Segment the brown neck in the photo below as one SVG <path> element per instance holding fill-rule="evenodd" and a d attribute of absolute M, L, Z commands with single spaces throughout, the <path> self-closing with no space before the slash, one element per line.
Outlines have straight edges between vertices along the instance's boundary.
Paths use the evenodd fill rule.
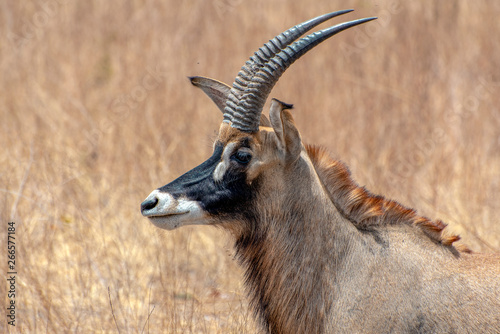
<path fill-rule="evenodd" d="M 359 234 L 354 226 L 341 216 L 317 179 L 316 188 L 310 187 L 295 188 L 292 183 L 291 189 L 301 189 L 301 193 L 291 192 L 289 197 L 282 200 L 283 205 L 261 212 L 253 228 L 240 235 L 236 242 L 236 251 L 241 263 L 246 270 L 246 282 L 253 309 L 259 315 L 267 329 L 273 333 L 318 333 L 323 332 L 327 315 L 331 306 L 335 272 L 350 255 L 349 250 Z"/>
<path fill-rule="evenodd" d="M 380 270 L 381 277 L 388 272 L 398 273 L 401 279 L 394 282 L 405 282 L 407 272 L 412 272 L 414 267 L 427 266 L 426 258 L 437 259 L 438 249 L 443 261 L 455 257 L 457 252 L 451 244 L 456 238 L 444 238 L 441 233 L 445 224 L 428 220 L 394 202 L 371 194 L 352 181 L 347 170 L 342 164 L 327 157 L 320 152 L 312 152 L 314 167 L 310 167 L 311 160 L 301 159 L 302 165 L 292 174 L 300 177 L 290 178 L 276 187 L 276 180 L 273 185 L 277 190 L 270 192 L 268 188 L 261 202 L 253 204 L 258 209 L 253 220 L 242 228 L 233 231 L 236 237 L 236 253 L 246 271 L 246 283 L 252 306 L 268 331 L 274 333 L 321 333 L 332 325 L 332 313 L 345 320 L 350 320 L 349 315 L 341 315 L 344 305 L 354 302 L 349 296 L 356 294 L 346 292 L 350 288 L 357 289 L 368 286 L 374 276 L 374 270 Z M 401 269 L 399 260 L 388 258 L 402 256 L 400 252 L 389 251 L 399 247 L 404 250 L 411 246 L 419 256 L 411 257 L 414 252 L 404 253 L 406 261 L 412 263 L 406 271 Z M 379 280 L 381 291 L 386 288 L 384 280 Z"/>

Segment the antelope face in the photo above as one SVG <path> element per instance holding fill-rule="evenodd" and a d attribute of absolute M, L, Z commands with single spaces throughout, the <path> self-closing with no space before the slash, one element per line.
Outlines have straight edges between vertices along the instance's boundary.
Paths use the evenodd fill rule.
<path fill-rule="evenodd" d="M 300 168 L 293 172 L 289 165 L 298 161 L 303 148 L 300 137 L 288 110 L 291 106 L 272 99 L 269 121 L 262 113 L 262 109 L 270 92 L 283 72 L 296 60 L 321 42 L 339 32 L 351 27 L 375 19 L 369 18 L 343 23 L 317 32 L 296 41 L 299 37 L 319 24 L 333 17 L 347 13 L 352 10 L 345 10 L 319 16 L 289 29 L 271 40 L 258 50 L 242 68 L 231 87 L 217 80 L 201 77 L 190 78 L 193 85 L 202 89 L 214 102 L 223 113 L 224 118 L 214 145 L 213 155 L 203 163 L 170 183 L 153 191 L 141 205 L 141 213 L 150 219 L 156 226 L 167 229 L 172 229 L 184 225 L 220 223 L 235 221 L 251 221 L 263 205 L 279 200 L 284 183 L 300 176 L 296 173 L 305 169 Z"/>
<path fill-rule="evenodd" d="M 147 217 L 158 227 L 169 229 L 177 228 L 182 225 L 203 224 L 218 221 L 224 216 L 245 215 L 245 210 L 238 210 L 245 207 L 245 202 L 251 202 L 253 192 L 252 182 L 247 182 L 246 172 L 256 164 L 257 145 L 255 136 L 243 134 L 224 123 L 221 127 L 221 132 L 215 142 L 212 156 L 201 164 L 170 183 L 153 191 L 141 205 L 142 214 Z"/>
<path fill-rule="evenodd" d="M 222 123 L 218 136 L 214 143 L 213 155 L 203 163 L 166 185 L 153 191 L 141 205 L 141 213 L 150 219 L 152 223 L 158 227 L 169 230 L 185 225 L 210 224 L 250 220 L 256 213 L 254 201 L 257 196 L 262 197 L 261 187 L 264 182 L 270 188 L 270 183 L 282 179 L 283 169 L 287 162 L 293 160 L 290 155 L 299 156 L 302 145 L 297 131 L 288 131 L 293 137 L 295 152 L 291 153 L 287 146 L 292 147 L 281 139 L 279 133 L 283 133 L 281 114 L 286 105 L 274 99 L 271 108 L 271 119 L 278 118 L 275 122 L 279 128 L 263 127 L 256 133 L 246 133 L 232 127 L 227 123 Z M 279 184 L 275 184 L 271 187 L 279 188 Z"/>

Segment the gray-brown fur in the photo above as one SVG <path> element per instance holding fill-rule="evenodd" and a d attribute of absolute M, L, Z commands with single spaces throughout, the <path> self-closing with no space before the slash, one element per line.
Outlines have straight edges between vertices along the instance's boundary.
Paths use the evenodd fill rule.
<path fill-rule="evenodd" d="M 235 104 L 252 95 L 244 89 L 237 94 L 227 85 L 214 79 L 193 76 L 192 83 L 203 90 L 225 115 L 215 142 L 213 155 L 202 164 L 168 184 L 153 191 L 141 205 L 141 212 L 160 228 L 171 229 L 190 224 L 208 224 L 222 227 L 231 233 L 235 240 L 236 255 L 245 269 L 246 283 L 251 305 L 267 333 L 500 333 L 500 256 L 496 254 L 477 254 L 462 246 L 455 246 L 458 236 L 446 234 L 445 223 L 425 218 L 395 202 L 372 194 L 354 182 L 344 164 L 329 157 L 325 150 L 303 144 L 288 105 L 276 100 L 272 101 L 268 120 L 257 108 L 246 116 L 245 102 L 227 112 L 228 102 Z M 268 76 L 248 75 L 248 86 Z M 316 38 L 306 38 L 292 44 L 296 46 L 305 45 Z M 258 98 L 259 106 L 265 104 L 266 93 Z M 272 60 L 262 60 L 268 63 L 257 65 L 272 68 Z M 276 83 L 276 77 L 263 85 L 270 87 Z M 369 20 L 357 20 L 347 24 L 355 25 Z M 275 73 L 281 74 L 288 64 Z M 341 24 L 334 29 L 345 29 Z"/>
<path fill-rule="evenodd" d="M 346 178 L 344 165 L 327 157 L 325 152 L 309 146 L 308 152 L 320 176 L 317 188 L 326 192 L 315 195 L 307 191 L 298 191 L 295 182 L 304 182 L 291 175 L 287 185 L 288 197 L 282 196 L 283 208 L 274 203 L 274 209 L 262 203 L 262 217 L 253 236 L 242 235 L 236 245 L 237 252 L 245 269 L 252 306 L 262 318 L 265 327 L 272 333 L 498 333 L 500 329 L 500 260 L 498 255 L 472 254 L 457 249 L 447 240 L 457 240 L 453 236 L 442 237 L 442 223 L 433 223 L 396 203 L 379 197 L 361 197 L 349 207 L 336 207 L 353 200 L 347 191 L 330 192 L 325 190 L 337 189 L 338 183 L 349 184 L 350 191 L 364 191 L 349 178 L 338 180 L 332 178 L 324 179 L 326 163 L 335 175 L 340 167 Z M 384 210 L 372 208 L 380 205 Z"/>

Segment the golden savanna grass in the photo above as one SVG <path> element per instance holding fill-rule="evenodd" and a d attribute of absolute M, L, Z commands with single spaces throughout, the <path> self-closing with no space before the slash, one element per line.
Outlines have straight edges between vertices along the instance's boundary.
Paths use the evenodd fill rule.
<path fill-rule="evenodd" d="M 234 261 L 231 239 L 219 229 L 208 227 L 188 227 L 172 232 L 159 231 L 140 215 L 139 204 L 150 192 L 201 162 L 211 154 L 211 143 L 222 115 L 203 93 L 190 86 L 187 75 L 209 76 L 230 83 L 247 57 L 272 36 L 299 22 L 330 11 L 348 8 L 357 10 L 334 22 L 378 15 L 380 20 L 349 30 L 326 41 L 291 67 L 270 95 L 295 105 L 294 115 L 305 142 L 321 144 L 351 167 L 355 180 L 372 191 L 397 200 L 431 218 L 444 220 L 474 251 L 500 251 L 500 41 L 500 4 L 496 1 L 367 1 L 254 1 L 228 0 L 206 1 L 86 1 L 46 0 L 0 2 L 0 116 L 0 195 L 1 245 L 5 245 L 8 220 L 16 222 L 17 310 L 16 327 L 7 326 L 3 312 L 0 332 L 226 333 L 253 333 L 257 327 L 247 308 L 241 270 Z M 2 246 L 1 273 L 7 273 L 6 247 Z M 0 284 L 3 306 L 8 302 L 6 284 Z"/>

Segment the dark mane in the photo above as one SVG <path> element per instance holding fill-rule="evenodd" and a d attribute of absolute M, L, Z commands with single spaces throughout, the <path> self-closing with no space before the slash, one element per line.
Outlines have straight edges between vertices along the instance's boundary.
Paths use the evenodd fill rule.
<path fill-rule="evenodd" d="M 454 242 L 460 240 L 460 236 L 445 233 L 446 224 L 440 220 L 433 221 L 425 217 L 417 215 L 415 210 L 405 207 L 397 202 L 371 193 L 363 187 L 359 186 L 351 177 L 351 173 L 345 164 L 330 157 L 324 148 L 306 144 L 306 150 L 317 172 L 338 210 L 359 229 L 364 230 L 374 229 L 378 226 L 403 224 L 407 224 L 419 228 L 429 237 L 436 242 L 444 246 L 451 247 L 463 252 L 471 252 L 468 248 L 462 245 L 455 247 Z"/>

